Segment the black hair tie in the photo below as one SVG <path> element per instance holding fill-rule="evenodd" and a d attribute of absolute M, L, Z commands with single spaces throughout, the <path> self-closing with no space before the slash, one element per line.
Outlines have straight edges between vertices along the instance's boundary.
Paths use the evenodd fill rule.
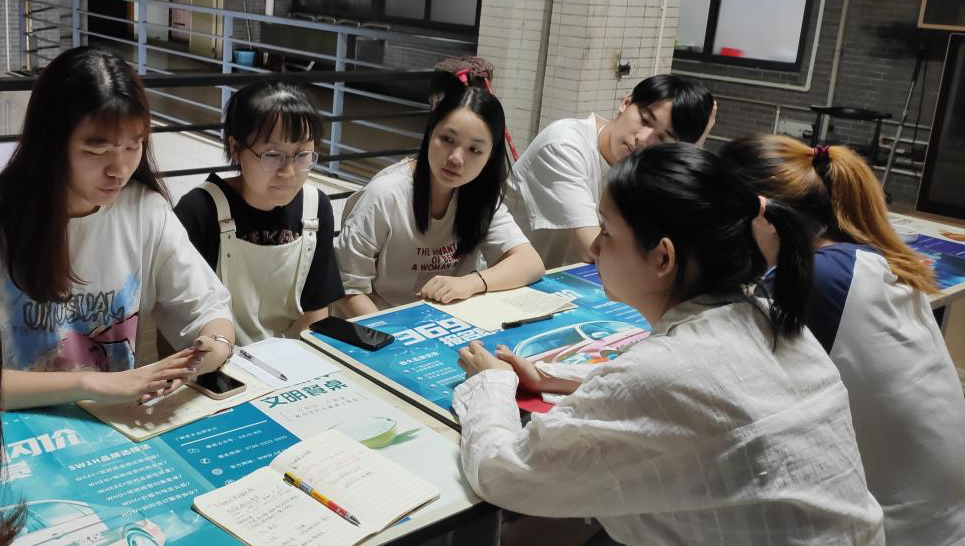
<path fill-rule="evenodd" d="M 831 160 L 829 150 L 830 146 L 826 145 L 818 145 L 813 148 L 812 166 L 821 179 L 827 190 L 829 197 L 831 193 L 830 168 Z"/>

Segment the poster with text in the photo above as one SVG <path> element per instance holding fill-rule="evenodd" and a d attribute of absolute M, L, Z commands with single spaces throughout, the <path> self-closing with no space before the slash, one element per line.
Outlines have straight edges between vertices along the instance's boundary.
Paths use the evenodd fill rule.
<path fill-rule="evenodd" d="M 3 478 L 3 507 L 9 507 L 24 501 L 30 517 L 14 545 L 55 544 L 59 546 L 95 546 L 106 545 L 147 546 L 204 544 L 208 546 L 234 545 L 238 542 L 190 509 L 194 497 L 212 488 L 211 484 L 173 453 L 164 442 L 156 439 L 136 444 L 75 406 L 59 406 L 45 409 L 2 413 L 6 461 Z"/>
<path fill-rule="evenodd" d="M 492 351 L 498 344 L 506 344 L 518 354 L 536 361 L 580 364 L 605 362 L 613 359 L 646 336 L 651 327 L 638 312 L 628 306 L 608 300 L 600 283 L 593 281 L 595 268 L 588 266 L 593 271 L 580 267 L 578 275 L 559 271 L 530 286 L 542 291 L 561 295 L 577 304 L 576 309 L 560 313 L 549 319 L 506 330 L 490 331 L 478 328 L 427 305 L 417 305 L 360 320 L 359 323 L 393 335 L 396 341 L 374 353 L 319 334 L 312 334 L 341 352 L 447 411 L 452 411 L 452 390 L 466 378 L 458 363 L 458 350 L 472 341 L 479 340 Z"/>

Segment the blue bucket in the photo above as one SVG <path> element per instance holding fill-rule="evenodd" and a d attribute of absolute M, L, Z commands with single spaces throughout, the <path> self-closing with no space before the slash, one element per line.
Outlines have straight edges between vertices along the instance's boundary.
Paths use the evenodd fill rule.
<path fill-rule="evenodd" d="M 238 50 L 234 52 L 234 62 L 239 65 L 246 66 L 254 66 L 255 56 L 255 51 L 249 50 Z"/>

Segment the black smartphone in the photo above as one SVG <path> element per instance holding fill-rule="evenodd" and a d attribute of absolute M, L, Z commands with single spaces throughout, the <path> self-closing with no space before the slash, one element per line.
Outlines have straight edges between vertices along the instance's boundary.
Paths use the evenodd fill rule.
<path fill-rule="evenodd" d="M 328 317 L 309 325 L 312 331 L 373 352 L 391 343 L 395 340 L 392 335 L 358 324 L 336 317 Z"/>
<path fill-rule="evenodd" d="M 219 370 L 201 375 L 198 375 L 194 381 L 189 381 L 188 385 L 209 397 L 217 400 L 224 399 L 244 391 L 246 388 L 246 384 L 226 374 Z"/>

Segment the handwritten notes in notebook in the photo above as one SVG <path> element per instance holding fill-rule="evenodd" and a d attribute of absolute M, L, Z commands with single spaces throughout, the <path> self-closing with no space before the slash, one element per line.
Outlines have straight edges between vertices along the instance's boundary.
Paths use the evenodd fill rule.
<path fill-rule="evenodd" d="M 511 322 L 564 311 L 575 308 L 575 305 L 565 298 L 526 287 L 482 294 L 455 303 L 445 304 L 434 302 L 426 303 L 472 325 L 490 331 L 496 331 L 500 329 L 503 322 Z"/>
<path fill-rule="evenodd" d="M 268 467 L 264 467 L 233 483 L 198 497 L 194 501 L 195 509 L 223 529 L 251 546 L 311 546 L 322 544 L 329 546 L 352 546 L 366 537 L 387 527 L 397 520 L 439 496 L 439 492 L 429 483 L 356 441 L 335 430 L 330 430 L 290 447 L 277 456 Z M 284 472 L 290 472 L 306 482 L 356 516 L 361 523 L 357 528 L 302 491 L 284 482 Z"/>

